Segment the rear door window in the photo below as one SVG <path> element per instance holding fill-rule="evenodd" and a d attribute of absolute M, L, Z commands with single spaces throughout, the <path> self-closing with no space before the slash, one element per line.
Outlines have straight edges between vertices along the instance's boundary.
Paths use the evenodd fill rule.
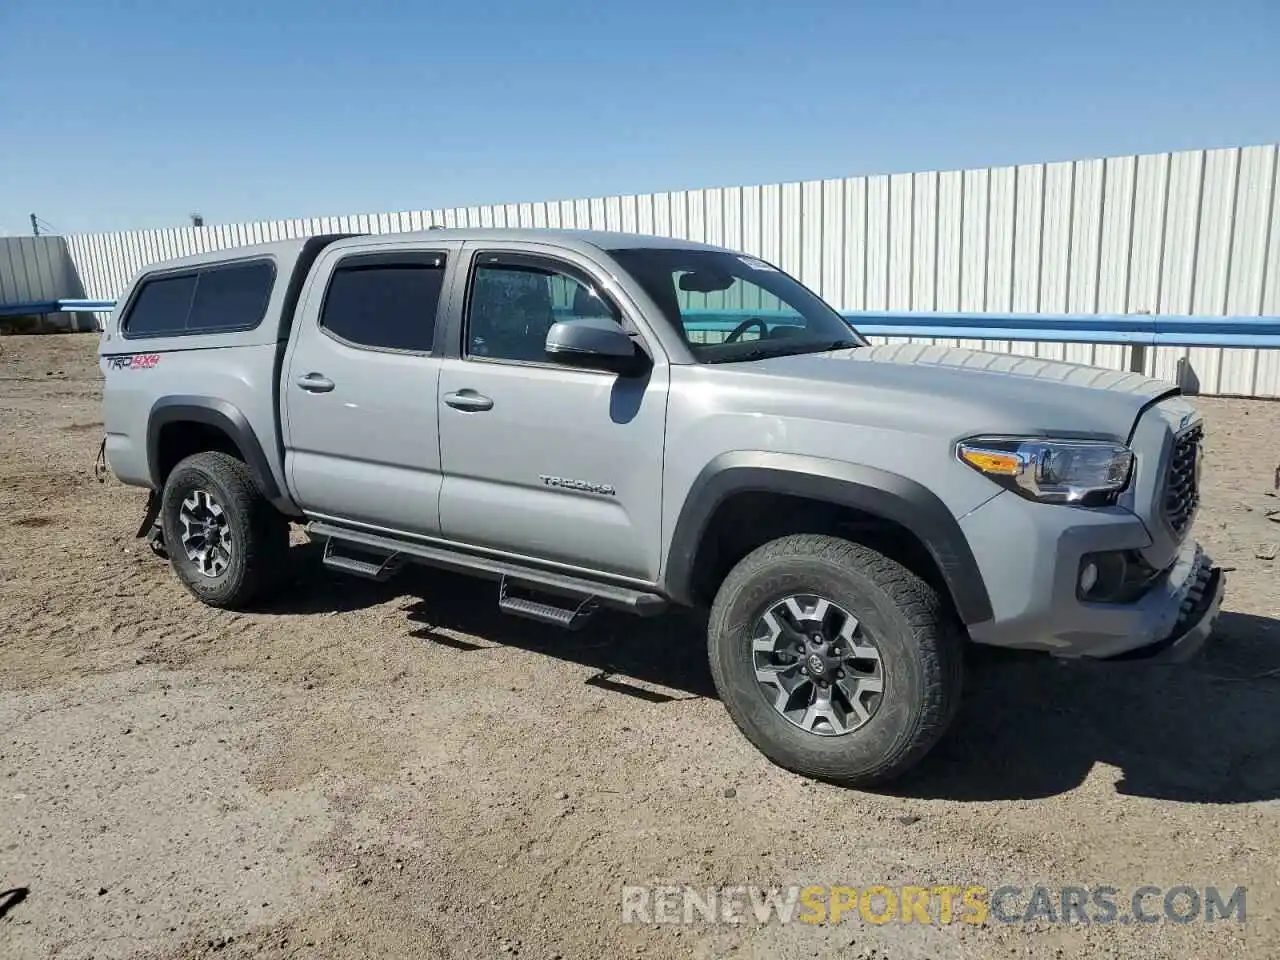
<path fill-rule="evenodd" d="M 444 279 L 446 259 L 443 253 L 415 254 L 358 255 L 344 259 L 333 273 L 322 307 L 320 325 L 333 336 L 353 346 L 375 349 L 427 353 L 432 350 L 438 309 Z"/>

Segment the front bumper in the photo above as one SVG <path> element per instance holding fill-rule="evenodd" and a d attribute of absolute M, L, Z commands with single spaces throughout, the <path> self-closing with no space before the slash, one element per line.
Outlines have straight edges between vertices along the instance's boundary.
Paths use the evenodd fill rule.
<path fill-rule="evenodd" d="M 1006 492 L 961 520 L 992 598 L 993 619 L 968 627 L 975 642 L 1013 648 L 1039 650 L 1064 658 L 1185 660 L 1208 639 L 1222 601 L 1224 575 L 1193 539 L 1184 540 L 1174 556 L 1163 556 L 1157 568 L 1165 571 L 1136 601 L 1125 603 L 1084 602 L 1076 596 L 1081 559 L 1085 554 L 1110 550 L 1137 550 L 1150 558 L 1151 538 L 1141 520 L 1124 508 L 1091 509 L 1038 505 Z"/>
<path fill-rule="evenodd" d="M 1151 663 L 1181 663 L 1193 658 L 1203 647 L 1213 632 L 1225 592 L 1225 575 L 1221 568 L 1206 565 L 1198 575 L 1196 583 L 1183 602 L 1178 622 L 1173 632 L 1163 639 L 1151 644 L 1107 659 L 1111 661 L 1137 661 Z"/>

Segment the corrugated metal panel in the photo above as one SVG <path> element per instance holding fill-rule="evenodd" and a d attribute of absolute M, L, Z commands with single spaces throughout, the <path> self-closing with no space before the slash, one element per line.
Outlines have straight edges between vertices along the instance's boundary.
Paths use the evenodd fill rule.
<path fill-rule="evenodd" d="M 896 174 L 888 177 L 888 224 L 887 307 L 891 309 L 913 309 L 912 299 L 913 233 L 913 193 L 914 177 L 910 174 Z"/>
<path fill-rule="evenodd" d="M 1063 312 L 1153 312 L 1243 315 L 1280 315 L 1280 147 L 1266 146 L 938 173 L 934 172 L 594 198 L 69 237 L 66 243 L 87 297 L 115 298 L 140 268 L 161 259 L 281 237 L 331 231 L 383 232 L 445 226 L 589 227 L 703 239 L 764 257 L 793 272 L 841 310 L 883 309 Z M 1162 348 L 1148 353 L 1149 372 L 1198 384 L 1203 392 L 1280 397 L 1280 351 Z M 1126 368 L 1126 347 L 988 341 L 965 344 Z M 0 254 L 0 278 L 15 274 L 14 254 Z"/>
<path fill-rule="evenodd" d="M 912 180 L 911 235 L 911 298 L 912 310 L 937 310 L 938 185 L 936 173 L 929 172 L 915 175 Z"/>
<path fill-rule="evenodd" d="M 939 175 L 937 189 L 937 247 L 935 271 L 936 279 L 935 297 L 936 309 L 955 311 L 960 310 L 963 254 L 963 174 L 959 172 L 947 172 Z"/>
<path fill-rule="evenodd" d="M 1012 311 L 1013 281 L 1017 188 L 1017 170 L 1011 167 L 1002 167 L 989 170 L 988 190 L 985 310 L 1007 312 Z M 1008 352 L 1013 348 L 1010 341 L 987 341 L 980 344 L 983 348 Z"/>
<path fill-rule="evenodd" d="M 863 310 L 889 309 L 890 217 L 890 179 L 886 176 L 873 176 L 865 180 L 865 196 L 864 227 L 865 233 L 863 299 Z"/>
<path fill-rule="evenodd" d="M 60 237 L 21 237 L 0 239 L 0 296 L 10 303 L 78 296 L 74 293 L 68 295 L 64 291 L 78 288 L 69 261 L 66 241 Z"/>
<path fill-rule="evenodd" d="M 970 312 L 986 310 L 988 273 L 987 269 L 990 219 L 990 170 L 974 170 L 963 172 L 961 207 L 960 310 Z M 981 346 L 979 342 L 961 340 L 960 345 L 968 347 Z"/>
<path fill-rule="evenodd" d="M 760 209 L 758 249 L 752 252 L 772 263 L 782 265 L 783 256 L 782 243 L 783 223 L 781 214 L 783 185 L 767 185 L 760 188 L 759 199 Z"/>
<path fill-rule="evenodd" d="M 741 242 L 740 249 L 750 254 L 759 255 L 761 243 L 761 196 L 762 188 L 757 186 L 741 187 Z"/>
<path fill-rule="evenodd" d="M 815 288 L 829 303 L 844 308 L 845 219 L 844 180 L 826 180 L 820 184 L 821 222 L 817 242 L 818 247 L 820 284 Z"/>
<path fill-rule="evenodd" d="M 1044 169 L 1042 165 L 1022 165 L 1015 169 L 1013 241 L 1010 302 L 1015 312 L 1037 312 L 1040 295 L 1041 271 L 1041 248 L 1043 229 L 1045 194 L 1044 187 Z M 1012 353 L 1035 356 L 1038 344 L 1010 342 L 1009 349 Z"/>
<path fill-rule="evenodd" d="M 772 260 L 791 275 L 799 277 L 804 271 L 803 253 L 804 235 L 809 224 L 803 213 L 803 197 L 802 184 L 798 182 L 782 184 L 778 198 L 776 233 L 777 237 L 776 255 Z"/>
<path fill-rule="evenodd" d="M 1236 193 L 1224 307 L 1224 313 L 1235 315 L 1262 311 L 1272 193 L 1276 177 L 1276 150 L 1272 148 L 1254 148 L 1240 151 Z M 1218 392 L 1234 394 L 1252 394 L 1256 391 L 1260 356 L 1258 351 L 1222 350 L 1222 374 L 1218 387 Z"/>
<path fill-rule="evenodd" d="M 684 193 L 684 216 L 685 228 L 684 237 L 698 242 L 705 242 L 706 233 L 705 226 L 705 195 L 703 190 L 695 190 Z"/>
<path fill-rule="evenodd" d="M 1101 172 L 1102 188 L 1099 198 L 1101 221 L 1098 249 L 1097 287 L 1095 301 L 1099 312 L 1126 313 L 1127 308 L 1133 216 L 1133 199 L 1135 184 L 1135 159 L 1131 157 L 1107 159 Z M 1099 346 L 1094 353 L 1094 362 L 1111 368 L 1128 367 L 1130 350 L 1116 346 Z"/>
<path fill-rule="evenodd" d="M 1264 167 L 1258 171 L 1260 193 L 1265 199 L 1260 204 L 1270 214 L 1264 213 L 1263 237 L 1259 241 L 1262 248 L 1259 265 L 1260 313 L 1267 316 L 1280 315 L 1280 147 L 1268 147 L 1269 157 Z M 1245 395 L 1280 397 L 1280 351 L 1257 351 L 1255 358 L 1256 365 L 1253 376 L 1253 388 Z"/>
<path fill-rule="evenodd" d="M 1160 256 L 1160 272 L 1157 313 L 1190 314 L 1195 270 L 1195 251 L 1203 183 L 1204 151 L 1189 152 L 1171 156 L 1167 177 L 1163 240 Z M 1186 357 L 1187 351 L 1181 347 L 1155 350 L 1154 375 L 1166 379 L 1177 379 L 1181 363 Z"/>
<path fill-rule="evenodd" d="M 1075 166 L 1070 163 L 1055 163 L 1045 165 L 1042 188 L 1041 233 L 1039 259 L 1039 280 L 1035 308 L 1038 312 L 1063 313 L 1068 310 L 1072 243 L 1072 215 L 1074 204 Z M 1038 355 L 1054 359 L 1067 359 L 1068 346 L 1047 343 L 1039 345 Z"/>
<path fill-rule="evenodd" d="M 838 306 L 842 309 L 858 310 L 866 309 L 867 299 L 868 227 L 868 203 L 867 199 L 868 181 L 864 178 L 850 178 L 843 181 L 844 209 L 844 250 L 843 297 Z"/>
<path fill-rule="evenodd" d="M 76 268 L 68 239 L 60 236 L 0 238 L 0 304 L 18 304 L 61 299 L 80 299 L 86 296 L 85 288 Z M 56 328 L 91 328 L 92 320 L 88 315 L 53 315 L 47 319 Z"/>
<path fill-rule="evenodd" d="M 1103 161 L 1083 161 L 1074 164 L 1074 187 L 1072 192 L 1071 229 L 1071 246 L 1072 254 L 1068 293 L 1068 312 L 1097 312 L 1102 228 L 1103 181 L 1105 166 Z M 1066 350 L 1067 359 L 1077 362 L 1100 363 L 1099 349 L 1091 345 L 1074 345 Z M 1116 356 L 1112 365 L 1118 367 L 1122 359 Z"/>

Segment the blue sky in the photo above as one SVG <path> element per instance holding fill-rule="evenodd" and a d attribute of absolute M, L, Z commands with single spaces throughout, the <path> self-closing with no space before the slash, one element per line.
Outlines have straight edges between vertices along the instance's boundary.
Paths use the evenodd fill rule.
<path fill-rule="evenodd" d="M 0 0 L 0 231 L 26 233 L 31 210 L 63 232 L 181 225 L 194 210 L 211 222 L 426 208 L 1034 161 L 1280 141 L 1280 4 L 1275 0 L 1073 0 L 1069 3 L 918 0 L 680 0 L 452 0 L 224 0 L 217 2 L 122 0 Z"/>

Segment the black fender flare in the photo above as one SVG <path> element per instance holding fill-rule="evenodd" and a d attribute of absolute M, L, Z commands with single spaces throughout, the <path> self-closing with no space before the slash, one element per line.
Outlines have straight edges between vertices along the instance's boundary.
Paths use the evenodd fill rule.
<path fill-rule="evenodd" d="M 177 422 L 195 422 L 218 428 L 226 434 L 239 448 L 260 492 L 272 503 L 278 503 L 283 497 L 261 445 L 248 420 L 238 407 L 228 401 L 212 397 L 184 395 L 162 397 L 152 407 L 148 418 L 147 439 L 148 464 L 153 488 L 160 491 L 165 479 L 160 475 L 159 440 L 162 429 L 166 424 Z"/>
<path fill-rule="evenodd" d="M 949 508 L 930 489 L 911 479 L 879 468 L 802 455 L 754 451 L 737 451 L 720 454 L 708 463 L 694 480 L 673 530 L 664 577 L 664 591 L 679 603 L 693 603 L 694 562 L 704 533 L 718 507 L 732 495 L 745 492 L 769 492 L 797 496 L 850 508 L 894 522 L 911 532 L 926 548 L 942 574 L 961 619 L 967 624 L 983 622 L 993 616 L 990 598 L 966 536 Z"/>

